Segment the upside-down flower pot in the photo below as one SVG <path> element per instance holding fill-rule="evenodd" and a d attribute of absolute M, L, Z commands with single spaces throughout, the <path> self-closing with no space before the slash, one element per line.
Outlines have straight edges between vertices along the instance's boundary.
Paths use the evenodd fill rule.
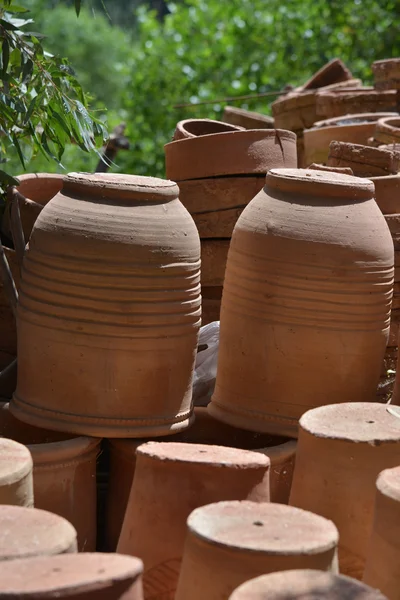
<path fill-rule="evenodd" d="M 193 370 L 200 324 L 200 242 L 193 220 L 178 199 L 179 190 L 174 182 L 153 178 L 112 174 L 74 174 L 65 177 L 63 190 L 44 208 L 35 224 L 24 260 L 18 309 L 18 382 L 10 410 L 20 419 L 40 427 L 99 437 L 162 436 L 190 425 L 192 409 L 191 394 Z"/>
<path fill-rule="evenodd" d="M 375 484 L 377 476 L 383 469 L 395 467 L 400 464 L 400 419 L 388 412 L 386 404 L 372 403 L 351 403 L 323 406 L 307 412 L 300 420 L 299 435 L 295 469 L 289 504 L 314 512 L 332 520 L 339 530 L 339 558 L 340 572 L 358 579 L 362 579 L 368 545 L 372 528 L 375 496 Z"/>
<path fill-rule="evenodd" d="M 27 447 L 13 440 L 5 438 L 0 438 L 0 504 L 33 507 L 34 504 L 32 472 L 33 464 L 31 453 Z"/>
<path fill-rule="evenodd" d="M 201 507 L 192 512 L 188 519 L 183 561 L 175 600 L 226 600 L 238 586 L 248 580 L 263 574 L 294 569 L 314 569 L 337 572 L 337 560 L 336 551 L 338 539 L 337 529 L 332 522 L 311 513 L 284 505 L 270 503 L 234 502 L 220 502 Z"/>
<path fill-rule="evenodd" d="M 316 406 L 341 402 L 374 400 L 389 333 L 391 300 L 393 288 L 393 242 L 384 218 L 374 199 L 374 186 L 369 180 L 324 171 L 273 169 L 267 175 L 265 187 L 244 210 L 236 225 L 229 250 L 222 301 L 218 363 L 215 391 L 208 409 L 214 417 L 237 427 L 295 437 L 299 418 L 307 410 Z"/>
<path fill-rule="evenodd" d="M 260 453 L 218 446 L 169 442 L 148 442 L 137 449 L 136 469 L 117 551 L 123 554 L 138 556 L 144 562 L 144 599 L 156 597 L 174 598 L 186 532 L 186 521 L 191 511 L 200 506 L 220 500 L 252 500 L 256 502 L 269 502 L 269 459 Z"/>

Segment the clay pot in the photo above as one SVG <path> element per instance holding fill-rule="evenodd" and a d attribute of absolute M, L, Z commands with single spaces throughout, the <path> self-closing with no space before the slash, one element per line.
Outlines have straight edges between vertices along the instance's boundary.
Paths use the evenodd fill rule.
<path fill-rule="evenodd" d="M 397 113 L 364 113 L 338 117 L 321 121 L 315 122 L 311 128 L 304 131 L 304 161 L 307 165 L 313 162 L 320 163 L 326 163 L 328 158 L 330 142 L 334 140 L 365 145 L 369 145 L 368 141 L 375 131 L 376 122 L 381 118 L 388 116 L 395 116 Z"/>
<path fill-rule="evenodd" d="M 202 287 L 202 326 L 203 326 L 215 321 L 219 321 L 220 317 L 220 309 L 222 297 L 222 286 L 216 286 L 212 287 Z"/>
<path fill-rule="evenodd" d="M 349 167 L 337 167 L 324 165 L 313 163 L 307 167 L 308 169 L 322 171 L 339 173 L 347 175 L 354 175 L 353 170 Z"/>
<path fill-rule="evenodd" d="M 201 263 L 202 267 L 201 272 L 201 278 L 202 286 L 221 286 L 223 285 L 228 252 L 230 244 L 230 240 L 208 239 L 202 240 L 201 249 Z"/>
<path fill-rule="evenodd" d="M 63 175 L 43 173 L 30 173 L 17 176 L 20 183 L 17 189 L 23 197 L 19 198 L 19 203 L 21 222 L 25 239 L 28 242 L 34 223 L 45 205 L 62 189 L 63 179 Z M 12 240 L 10 220 L 10 213 L 7 209 L 2 220 L 2 233 Z"/>
<path fill-rule="evenodd" d="M 218 367 L 215 391 L 208 409 L 214 417 L 235 426 L 282 435 L 297 436 L 298 418 L 310 407 L 338 402 L 374 400 L 389 332 L 391 299 L 393 286 L 393 243 L 384 218 L 373 198 L 374 188 L 370 181 L 345 175 L 309 170 L 273 169 L 267 175 L 265 187 L 244 210 L 235 227 L 229 251 L 222 302 Z"/>
<path fill-rule="evenodd" d="M 372 69 L 374 76 L 376 89 L 380 90 L 395 89 L 400 89 L 400 58 L 390 58 L 392 59 L 387 59 L 376 61 L 372 64 Z"/>
<path fill-rule="evenodd" d="M 17 355 L 17 336 L 15 319 L 7 296 L 4 290 L 2 278 L 0 276 L 0 372 L 10 365 Z M 14 369 L 9 369 L 6 376 L 2 376 L 0 383 L 0 397 L 10 398 L 15 389 L 16 383 L 16 368 Z M 19 288 L 20 273 L 15 251 L 4 246 L 4 251 L 12 273 L 16 287 Z"/>
<path fill-rule="evenodd" d="M 241 584 L 250 579 L 264 574 L 295 569 L 317 569 L 323 571 L 337 571 L 336 547 L 338 540 L 338 531 L 332 522 L 307 512 L 283 505 L 270 503 L 236 502 L 220 502 L 199 508 L 190 515 L 187 523 L 188 529 L 180 577 L 176 596 L 176 600 L 225 600 Z"/>
<path fill-rule="evenodd" d="M 375 481 L 382 469 L 394 467 L 400 464 L 400 420 L 388 412 L 385 404 L 363 402 L 340 404 L 320 407 L 306 413 L 300 420 L 298 447 L 296 457 L 296 464 L 290 498 L 290 504 L 316 513 L 332 520 L 338 528 L 340 537 L 339 546 L 339 561 L 341 573 L 361 579 L 364 569 L 367 547 L 372 525 L 375 495 Z"/>
<path fill-rule="evenodd" d="M 400 519 L 400 467 L 384 470 L 378 477 L 376 484 L 377 489 L 373 527 L 368 549 L 365 571 L 363 580 L 371 586 L 378 588 L 392 600 L 400 600 L 400 573 L 399 569 L 400 547 L 399 527 Z"/>
<path fill-rule="evenodd" d="M 141 576 L 143 566 L 140 560 L 136 558 L 111 554 L 87 554 L 73 554 L 48 557 L 40 557 L 15 561 L 9 564 L 0 564 L 0 577 L 1 581 L 0 600 L 12 598 L 18 598 L 22 600 L 41 600 L 52 598 L 74 600 L 143 600 Z"/>
<path fill-rule="evenodd" d="M 394 215 L 400 212 L 400 177 L 397 173 L 396 175 L 389 175 L 377 177 L 372 177 L 368 178 L 375 184 L 375 198 L 378 205 L 384 215 Z M 400 228 L 399 233 L 400 235 Z"/>
<path fill-rule="evenodd" d="M 249 111 L 244 109 L 231 106 L 225 106 L 223 114 L 223 120 L 228 123 L 247 129 L 274 129 L 274 121 L 272 117 L 257 112 Z"/>
<path fill-rule="evenodd" d="M 206 408 L 196 407 L 194 410 L 196 418 L 194 424 L 186 431 L 163 440 L 188 443 L 226 446 L 259 452 L 268 457 L 270 461 L 270 497 L 272 502 L 288 503 L 295 458 L 296 441 L 272 436 L 250 432 L 232 427 L 214 419 L 208 414 Z M 126 439 L 114 439 L 109 441 L 110 460 L 106 528 L 106 545 L 108 550 L 114 551 L 118 541 L 134 475 L 136 463 L 136 450 L 144 440 Z"/>
<path fill-rule="evenodd" d="M 400 169 L 400 153 L 362 145 L 333 141 L 330 144 L 328 162 L 328 166 L 339 167 L 345 167 L 349 166 L 353 171 L 354 175 L 361 177 L 377 177 L 397 174 Z"/>
<path fill-rule="evenodd" d="M 313 570 L 293 570 L 260 576 L 243 584 L 233 592 L 228 600 L 298 600 L 302 598 L 312 600 L 338 600 L 342 599 L 367 600 L 389 600 L 379 592 L 351 578 L 341 575 Z"/>
<path fill-rule="evenodd" d="M 137 556 L 144 561 L 144 599 L 164 596 L 173 599 L 179 573 L 186 531 L 186 521 L 191 511 L 200 506 L 220 500 L 247 499 L 257 502 L 269 502 L 269 459 L 260 453 L 219 446 L 170 442 L 149 442 L 137 448 L 135 475 L 117 548 L 117 552 Z"/>
<path fill-rule="evenodd" d="M 35 508 L 5 505 L 0 505 L 0 561 L 8 561 L 21 558 L 77 552 L 76 532 L 72 525 L 65 519 L 52 513 Z M 3 588 L 3 578 L 2 583 L 0 587 Z"/>
<path fill-rule="evenodd" d="M 200 243 L 193 220 L 179 201 L 177 184 L 160 179 L 116 174 L 75 174 L 65 177 L 63 190 L 44 209 L 36 222 L 25 257 L 18 310 L 18 384 L 10 409 L 18 418 L 37 426 L 100 437 L 155 436 L 168 434 L 187 427 L 191 420 L 191 387 L 200 321 Z"/>
<path fill-rule="evenodd" d="M 387 117 L 378 120 L 375 127 L 374 135 L 374 139 L 381 144 L 400 143 L 400 117 Z"/>
<path fill-rule="evenodd" d="M 71 435 L 35 428 L 18 420 L 10 413 L 8 404 L 0 404 L 0 434 L 27 445 L 33 459 L 33 474 L 35 507 L 60 515 L 69 521 L 76 529 L 78 536 L 78 545 L 79 551 L 92 551 L 96 549 L 96 459 L 100 449 L 100 440 L 86 437 L 72 437 Z"/>
<path fill-rule="evenodd" d="M 32 457 L 28 448 L 10 439 L 0 438 L 0 505 L 15 505 L 29 507 L 33 507 L 34 499 L 33 501 Z"/>
<path fill-rule="evenodd" d="M 183 120 L 177 123 L 176 129 L 172 140 L 177 140 L 212 134 L 236 131 L 240 131 L 244 129 L 243 127 L 236 127 L 225 122 L 208 119 L 186 119 L 188 120 Z"/>
<path fill-rule="evenodd" d="M 336 58 L 331 60 L 321 68 L 303 85 L 301 89 L 306 90 L 311 89 L 315 89 L 344 82 L 351 81 L 353 77 L 350 71 L 346 66 L 341 59 Z"/>
<path fill-rule="evenodd" d="M 253 130 L 229 132 L 178 140 L 165 145 L 166 169 L 167 177 L 177 181 L 206 178 L 215 176 L 248 174 L 265 174 L 272 167 L 297 167 L 296 135 L 292 132 L 275 129 L 273 130 Z"/>
<path fill-rule="evenodd" d="M 316 101 L 316 111 L 320 118 L 327 119 L 344 115 L 388 111 L 397 111 L 397 92 L 392 90 L 384 91 L 378 91 L 372 88 L 364 87 L 358 87 L 356 88 L 350 88 L 325 91 L 323 90 L 319 91 Z"/>

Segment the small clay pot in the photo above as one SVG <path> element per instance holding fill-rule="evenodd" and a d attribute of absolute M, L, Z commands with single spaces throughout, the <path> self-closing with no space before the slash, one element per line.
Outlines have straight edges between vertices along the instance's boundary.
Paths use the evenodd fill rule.
<path fill-rule="evenodd" d="M 257 112 L 249 111 L 244 109 L 231 106 L 225 106 L 223 114 L 223 120 L 228 123 L 247 129 L 274 129 L 274 120 L 272 117 Z"/>
<path fill-rule="evenodd" d="M 372 69 L 374 76 L 376 89 L 381 90 L 395 89 L 400 90 L 400 58 L 390 58 L 392 59 L 387 59 L 376 61 L 372 64 Z"/>
<path fill-rule="evenodd" d="M 388 111 L 397 111 L 397 92 L 393 90 L 383 91 L 378 91 L 371 88 L 351 88 L 331 90 L 327 91 L 319 90 L 316 101 L 316 111 L 320 118 L 327 119 L 344 115 L 353 114 Z"/>
<path fill-rule="evenodd" d="M 178 140 L 165 145 L 166 171 L 167 177 L 176 181 L 205 178 L 224 175 L 259 174 L 265 174 L 271 168 L 288 166 L 297 167 L 296 136 L 293 132 L 275 129 L 273 130 L 252 130 L 221 133 Z"/>
<path fill-rule="evenodd" d="M 374 139 L 380 144 L 400 143 L 400 117 L 387 117 L 378 120 L 375 127 L 374 135 Z"/>
<path fill-rule="evenodd" d="M 337 167 L 350 167 L 353 171 L 354 175 L 361 177 L 377 177 L 397 174 L 400 169 L 400 153 L 378 148 L 373 148 L 368 146 L 337 141 L 331 141 L 329 149 L 328 166 Z"/>
<path fill-rule="evenodd" d="M 33 507 L 34 503 L 32 471 L 33 465 L 31 453 L 25 446 L 12 440 L 4 438 L 0 438 L 0 504 L 5 505 L 15 505 L 29 507 Z"/>
<path fill-rule="evenodd" d="M 0 562 L 37 556 L 48 556 L 58 554 L 77 552 L 76 532 L 73 526 L 65 519 L 52 513 L 35 508 L 5 505 L 0 505 Z M 0 587 L 4 587 L 2 578 Z"/>
<path fill-rule="evenodd" d="M 0 403 L 0 434 L 22 443 L 26 445 L 33 459 L 33 476 L 35 507 L 57 514 L 69 521 L 77 530 L 79 551 L 94 551 L 96 547 L 96 459 L 100 449 L 100 439 L 84 437 L 76 437 L 66 434 L 54 432 L 33 427 L 18 420 L 9 411 L 9 404 Z"/>
<path fill-rule="evenodd" d="M 208 287 L 211 286 L 223 286 L 226 265 L 230 241 L 229 239 L 224 240 L 216 239 L 204 239 L 201 243 L 201 280 L 202 286 Z"/>
<path fill-rule="evenodd" d="M 293 570 L 260 576 L 243 584 L 232 593 L 228 600 L 297 600 L 301 599 L 310 600 L 389 600 L 377 590 L 346 576 L 313 570 Z"/>
<path fill-rule="evenodd" d="M 135 475 L 117 548 L 117 552 L 138 556 L 144 562 L 144 599 L 170 594 L 172 598 L 177 585 L 186 531 L 186 521 L 191 511 L 198 507 L 220 500 L 245 499 L 261 502 L 269 502 L 269 459 L 260 453 L 219 446 L 170 442 L 149 442 L 137 448 Z"/>
<path fill-rule="evenodd" d="M 335 84 L 347 82 L 353 78 L 352 74 L 341 59 L 336 58 L 331 60 L 322 67 L 300 88 L 304 90 L 316 89 Z"/>
<path fill-rule="evenodd" d="M 187 524 L 188 531 L 185 544 L 183 561 L 175 600 L 219 600 L 226 599 L 240 585 L 250 579 L 264 574 L 295 569 L 314 569 L 337 572 L 337 561 L 336 550 L 338 539 L 337 529 L 332 522 L 311 513 L 283 505 L 270 503 L 255 504 L 251 502 L 220 502 L 199 508 L 189 516 Z"/>
<path fill-rule="evenodd" d="M 173 141 L 188 138 L 190 138 L 218 133 L 230 132 L 235 131 L 240 131 L 244 129 L 243 127 L 237 127 L 224 122 L 208 119 L 187 119 L 187 120 L 178 121 L 173 138 Z"/>
<path fill-rule="evenodd" d="M 220 317 L 220 310 L 222 297 L 222 293 L 223 287 L 219 286 L 210 287 L 204 286 L 206 287 L 202 287 L 202 326 L 203 326 L 215 321 L 219 321 Z"/>
<path fill-rule="evenodd" d="M 368 141 L 375 131 L 375 124 L 381 118 L 388 116 L 396 116 L 396 113 L 366 113 L 337 117 L 330 119 L 315 122 L 311 128 L 304 131 L 304 160 L 307 165 L 313 162 L 320 163 L 326 163 L 328 158 L 330 142 L 334 140 L 365 145 L 370 145 Z"/>
<path fill-rule="evenodd" d="M 184 432 L 168 438 L 160 438 L 160 440 L 167 441 L 224 446 L 259 452 L 268 457 L 270 461 L 270 498 L 272 502 L 288 503 L 295 459 L 296 441 L 247 431 L 232 427 L 212 418 L 204 407 L 195 407 L 195 422 L 189 429 Z M 115 551 L 128 501 L 136 466 L 136 450 L 142 444 L 144 440 L 132 439 L 111 439 L 109 443 L 110 460 L 106 526 L 106 546 L 109 551 Z"/>
<path fill-rule="evenodd" d="M 364 402 L 339 404 L 319 407 L 306 413 L 300 420 L 299 435 L 295 469 L 290 497 L 290 504 L 316 513 L 332 520 L 338 528 L 340 536 L 339 547 L 339 564 L 341 573 L 360 579 L 363 574 L 368 543 L 372 527 L 375 496 L 375 484 L 377 476 L 383 469 L 397 466 L 400 462 L 400 420 L 388 412 L 385 404 Z"/>
<path fill-rule="evenodd" d="M 376 484 L 377 491 L 376 495 L 373 527 L 367 553 L 367 557 L 363 580 L 370 586 L 378 588 L 392 600 L 400 600 L 400 572 L 399 568 L 400 556 L 400 467 L 396 467 L 392 469 L 387 469 L 379 474 Z"/>
<path fill-rule="evenodd" d="M 17 560 L 7 564 L 0 564 L 0 600 L 15 598 L 22 600 L 47 600 L 53 598 L 71 600 L 143 600 L 141 576 L 143 565 L 139 559 L 115 554 L 85 553 L 31 558 L 27 560 Z"/>

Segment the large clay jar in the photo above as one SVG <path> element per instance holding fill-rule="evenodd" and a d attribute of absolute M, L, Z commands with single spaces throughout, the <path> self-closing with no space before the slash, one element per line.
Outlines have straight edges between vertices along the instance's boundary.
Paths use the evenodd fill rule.
<path fill-rule="evenodd" d="M 199 444 L 226 446 L 259 452 L 267 456 L 270 461 L 270 498 L 271 502 L 288 503 L 295 460 L 296 441 L 247 431 L 235 428 L 214 419 L 209 415 L 206 408 L 196 407 L 194 410 L 196 418 L 194 424 L 188 430 L 167 438 L 159 438 L 159 440 Z M 106 546 L 109 551 L 115 551 L 122 525 L 135 472 L 136 460 L 136 450 L 143 440 L 135 439 L 110 439 L 109 444 L 109 479 L 107 503 L 106 534 Z"/>
<path fill-rule="evenodd" d="M 0 408 L 0 434 L 22 443 L 26 445 L 32 455 L 35 507 L 60 515 L 69 521 L 77 530 L 79 551 L 94 551 L 96 547 L 96 461 L 100 448 L 100 439 L 85 437 L 74 437 L 70 435 L 37 428 L 21 422 L 10 414 L 8 404 L 1 403 Z"/>
<path fill-rule="evenodd" d="M 339 547 L 340 572 L 361 579 L 363 574 L 367 548 L 372 526 L 375 495 L 375 483 L 378 475 L 384 468 L 391 468 L 400 464 L 400 420 L 388 412 L 386 405 L 377 403 L 346 403 L 320 407 L 306 413 L 300 420 L 299 436 L 295 470 L 289 504 L 314 512 L 332 520 L 338 528 L 340 536 Z"/>
<path fill-rule="evenodd" d="M 337 529 L 332 522 L 311 513 L 283 505 L 270 503 L 234 502 L 220 502 L 199 508 L 189 516 L 187 526 L 188 530 L 185 546 L 181 572 L 175 600 L 226 600 L 239 585 L 250 579 L 264 574 L 295 569 L 312 569 L 337 572 L 336 550 L 338 539 Z"/>
<path fill-rule="evenodd" d="M 236 107 L 230 106 L 225 106 L 223 113 L 223 120 L 227 123 L 237 126 L 243 127 L 245 129 L 274 129 L 274 119 L 270 116 Z"/>
<path fill-rule="evenodd" d="M 294 570 L 263 575 L 243 584 L 232 593 L 228 600 L 297 600 L 301 599 L 314 600 L 389 600 L 377 590 L 346 576 L 314 570 Z"/>
<path fill-rule="evenodd" d="M 12 440 L 4 438 L 0 438 L 0 504 L 24 506 L 29 507 L 33 507 L 33 484 L 32 473 L 33 463 L 31 454 L 28 448 Z"/>
<path fill-rule="evenodd" d="M 269 502 L 269 459 L 260 453 L 218 446 L 169 442 L 148 442 L 138 448 L 135 474 L 117 550 L 121 553 L 137 556 L 144 561 L 144 598 L 162 597 L 173 600 L 180 568 L 186 531 L 186 521 L 191 511 L 200 506 L 220 500 L 252 500 L 256 502 Z"/>
<path fill-rule="evenodd" d="M 0 505 L 0 561 L 8 561 L 20 558 L 28 558 L 36 556 L 48 556 L 58 554 L 77 552 L 76 531 L 70 523 L 61 517 L 49 512 L 35 508 L 5 505 Z"/>
<path fill-rule="evenodd" d="M 32 558 L 28 560 L 16 560 L 9 564 L 0 564 L 0 600 L 15 598 L 22 600 L 43 600 L 53 598 L 69 600 L 143 600 L 141 576 L 143 564 L 136 558 L 111 554 L 86 554 L 73 554 Z"/>
<path fill-rule="evenodd" d="M 393 89 L 400 90 L 400 58 L 390 58 L 392 59 L 387 59 L 376 61 L 372 64 L 372 69 L 374 76 L 376 89 L 382 90 Z"/>
<path fill-rule="evenodd" d="M 65 177 L 63 190 L 44 209 L 36 222 L 24 260 L 18 310 L 18 382 L 11 409 L 17 417 L 36 426 L 101 437 L 105 435 L 115 437 L 164 435 L 187 427 L 191 420 L 191 399 L 192 375 L 200 323 L 200 243 L 193 220 L 178 200 L 178 187 L 174 182 L 153 178 L 112 174 L 75 174 Z"/>
<path fill-rule="evenodd" d="M 312 127 L 304 131 L 304 161 L 307 166 L 314 162 L 317 163 L 326 163 L 328 158 L 330 142 L 334 140 L 358 144 L 367 145 L 370 137 L 374 134 L 376 122 L 381 118 L 385 117 L 396 116 L 395 112 L 380 113 L 365 113 L 342 116 L 315 122 Z"/>
<path fill-rule="evenodd" d="M 268 173 L 265 187 L 246 208 L 237 222 L 229 251 L 222 302 L 218 367 L 215 391 L 208 409 L 213 416 L 235 426 L 296 437 L 299 416 L 313 406 L 351 401 L 374 400 L 389 332 L 391 299 L 393 286 L 393 242 L 384 218 L 373 198 L 374 186 L 369 180 L 324 171 L 275 169 Z"/>
<path fill-rule="evenodd" d="M 374 587 L 378 588 L 392 600 L 400 600 L 400 474 L 400 466 L 392 469 L 384 470 L 378 477 L 376 485 L 377 489 L 373 527 L 367 553 L 367 557 L 363 581 Z"/>

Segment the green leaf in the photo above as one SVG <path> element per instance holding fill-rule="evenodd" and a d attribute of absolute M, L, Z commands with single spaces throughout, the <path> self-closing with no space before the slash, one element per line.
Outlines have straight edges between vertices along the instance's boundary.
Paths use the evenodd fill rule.
<path fill-rule="evenodd" d="M 23 155 L 21 147 L 19 143 L 18 139 L 15 134 L 12 134 L 12 137 L 13 143 L 16 149 L 21 163 L 25 171 L 26 168 L 24 155 Z"/>
<path fill-rule="evenodd" d="M 76 13 L 79 18 L 79 16 L 81 8 L 81 0 L 74 0 L 75 8 Z"/>
<path fill-rule="evenodd" d="M 4 77 L 7 71 L 8 66 L 9 62 L 9 57 L 10 53 L 9 48 L 9 44 L 7 39 L 4 39 L 2 45 L 2 76 Z"/>
<path fill-rule="evenodd" d="M 20 181 L 16 178 L 14 177 L 2 170 L 0 170 L 0 181 L 8 186 L 16 186 L 20 185 Z"/>
<path fill-rule="evenodd" d="M 25 13 L 30 12 L 30 10 L 24 7 L 15 5 L 9 5 L 7 9 L 7 12 L 14 13 Z"/>

